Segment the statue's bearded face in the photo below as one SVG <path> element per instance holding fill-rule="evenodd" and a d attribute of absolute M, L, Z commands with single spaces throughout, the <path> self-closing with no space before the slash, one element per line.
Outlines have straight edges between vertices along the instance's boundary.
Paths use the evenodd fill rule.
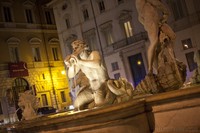
<path fill-rule="evenodd" d="M 79 50 L 80 48 L 79 44 L 74 44 L 72 45 L 73 51 L 74 52 L 75 52 Z"/>
<path fill-rule="evenodd" d="M 84 49 L 86 45 L 85 46 L 85 42 L 80 40 L 77 40 L 72 43 L 73 52 L 78 52 Z"/>

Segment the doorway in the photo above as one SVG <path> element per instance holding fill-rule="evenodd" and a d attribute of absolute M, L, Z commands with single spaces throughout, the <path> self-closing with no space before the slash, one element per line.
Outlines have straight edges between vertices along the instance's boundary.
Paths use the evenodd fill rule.
<path fill-rule="evenodd" d="M 15 103 L 15 106 L 18 107 L 17 102 L 18 104 L 19 94 L 20 93 L 22 93 L 26 91 L 27 90 L 29 90 L 29 85 L 27 81 L 23 78 L 16 78 L 12 84 L 12 90 Z"/>
<path fill-rule="evenodd" d="M 142 80 L 145 78 L 146 74 L 146 72 L 143 60 L 142 55 L 143 54 L 139 53 L 128 57 L 129 62 L 131 70 L 134 83 L 135 88 L 141 81 Z"/>

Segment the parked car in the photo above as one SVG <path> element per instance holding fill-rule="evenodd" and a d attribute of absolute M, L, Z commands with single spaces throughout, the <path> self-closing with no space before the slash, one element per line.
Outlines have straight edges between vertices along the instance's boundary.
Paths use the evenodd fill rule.
<path fill-rule="evenodd" d="M 73 105 L 70 105 L 63 108 L 65 109 L 63 110 L 70 111 L 74 110 L 74 106 Z"/>
<path fill-rule="evenodd" d="M 46 107 L 42 107 L 38 108 L 37 113 L 40 114 L 46 114 L 55 113 L 56 111 L 57 110 L 53 107 L 49 106 L 44 106 Z"/>

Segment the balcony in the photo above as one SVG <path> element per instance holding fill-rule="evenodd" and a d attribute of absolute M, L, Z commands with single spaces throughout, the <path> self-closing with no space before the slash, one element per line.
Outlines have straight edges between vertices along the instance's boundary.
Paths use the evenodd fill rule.
<path fill-rule="evenodd" d="M 46 24 L 36 24 L 32 23 L 34 24 L 28 23 L 19 23 L 11 22 L 13 23 L 4 22 L 0 22 L 0 28 L 8 28 L 23 29 L 38 29 L 42 30 L 40 29 L 52 30 L 56 30 L 57 29 L 55 24 L 50 25 Z"/>
<path fill-rule="evenodd" d="M 129 45 L 140 41 L 143 40 L 147 40 L 148 38 L 147 33 L 146 32 L 142 32 L 138 34 L 135 34 L 134 36 L 127 38 L 124 39 L 112 44 L 113 46 L 113 50 L 117 50 L 118 49 Z"/>

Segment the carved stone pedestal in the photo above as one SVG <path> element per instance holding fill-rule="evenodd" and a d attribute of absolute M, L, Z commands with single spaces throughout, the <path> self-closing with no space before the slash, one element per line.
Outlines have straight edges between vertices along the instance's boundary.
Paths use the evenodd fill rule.
<path fill-rule="evenodd" d="M 130 101 L 106 107 L 98 108 L 87 110 L 80 112 L 76 112 L 72 114 L 68 113 L 60 113 L 52 115 L 46 116 L 41 117 L 34 120 L 27 120 L 16 123 L 9 125 L 2 126 L 0 129 L 0 133 L 4 132 L 7 133 L 9 128 L 12 132 L 19 133 L 74 133 L 138 133 L 196 133 L 200 132 L 200 86 L 194 86 L 186 88 L 153 95 L 149 96 L 145 98 L 134 99 Z"/>

